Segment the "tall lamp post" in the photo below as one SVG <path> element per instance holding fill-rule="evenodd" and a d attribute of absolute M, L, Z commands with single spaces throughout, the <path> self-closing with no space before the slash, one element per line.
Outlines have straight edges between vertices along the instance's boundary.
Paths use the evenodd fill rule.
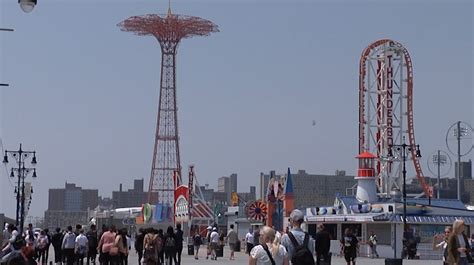
<path fill-rule="evenodd" d="M 33 167 L 26 167 L 25 160 L 32 156 L 31 165 L 34 166 L 37 164 L 36 155 L 36 151 L 26 151 L 22 149 L 21 143 L 19 150 L 15 151 L 11 151 L 5 150 L 5 153 L 3 163 L 7 164 L 9 156 L 13 157 L 17 163 L 18 167 L 13 169 L 12 167 L 10 177 L 15 178 L 15 172 L 18 179 L 16 191 L 16 198 L 17 202 L 16 211 L 16 224 L 19 228 L 20 235 L 23 231 L 25 216 L 25 178 L 32 172 L 32 177 L 35 178 L 37 177 L 36 173 L 36 169 Z"/>
<path fill-rule="evenodd" d="M 407 158 L 412 151 L 416 151 L 416 157 L 420 158 L 421 157 L 421 153 L 419 147 L 419 145 L 413 146 L 406 144 L 405 139 L 405 137 L 403 137 L 403 143 L 399 145 L 389 145 L 388 153 L 388 157 L 391 158 L 396 158 L 393 154 L 395 151 L 397 154 L 401 154 L 402 162 L 402 166 L 403 188 L 403 225 L 404 233 L 407 229 L 406 216 L 406 208 L 407 204 L 406 193 L 406 162 Z"/>

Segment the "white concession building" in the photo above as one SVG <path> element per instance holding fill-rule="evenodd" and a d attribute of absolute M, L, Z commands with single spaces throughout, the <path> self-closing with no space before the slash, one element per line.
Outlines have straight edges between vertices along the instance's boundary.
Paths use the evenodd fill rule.
<path fill-rule="evenodd" d="M 316 206 L 304 209 L 308 232 L 312 235 L 316 234 L 316 225 L 323 224 L 332 237 L 331 251 L 339 254 L 340 248 L 339 241 L 345 229 L 350 227 L 361 243 L 360 256 L 368 256 L 369 248 L 366 243 L 372 230 L 378 237 L 378 245 L 377 249 L 380 256 L 388 258 L 401 257 L 403 232 L 403 199 L 400 192 L 394 191 L 389 196 L 381 197 L 377 195 L 373 164 L 376 157 L 369 153 L 363 153 L 358 156 L 359 162 L 358 174 L 355 178 L 358 182 L 356 196 L 336 196 L 334 204 L 327 206 Z M 470 237 L 474 232 L 474 211 L 469 210 L 461 201 L 449 199 L 422 199 L 407 198 L 406 220 L 409 228 L 418 240 L 418 254 L 421 259 L 439 259 L 442 254 L 442 251 L 433 251 L 432 245 L 434 235 L 443 233 L 445 226 L 451 226 L 456 219 L 463 219 L 467 225 L 466 234 Z"/>

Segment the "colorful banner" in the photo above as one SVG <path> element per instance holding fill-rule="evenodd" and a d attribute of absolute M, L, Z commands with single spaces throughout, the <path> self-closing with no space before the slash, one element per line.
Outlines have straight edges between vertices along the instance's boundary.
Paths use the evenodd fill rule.
<path fill-rule="evenodd" d="M 160 222 L 162 221 L 162 217 L 163 205 L 160 203 L 159 202 L 156 206 L 155 214 L 155 218 L 154 218 L 156 222 Z"/>

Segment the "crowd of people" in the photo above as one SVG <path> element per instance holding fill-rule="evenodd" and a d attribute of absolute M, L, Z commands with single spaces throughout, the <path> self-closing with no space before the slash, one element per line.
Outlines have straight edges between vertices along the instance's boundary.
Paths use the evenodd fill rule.
<path fill-rule="evenodd" d="M 78 264 L 127 265 L 132 242 L 127 229 L 117 229 L 112 225 L 108 227 L 103 225 L 100 233 L 93 224 L 85 230 L 81 225 L 69 226 L 63 231 L 58 227 L 52 234 L 47 229 L 35 231 L 30 223 L 24 232 L 20 234 L 16 226 L 12 224 L 5 224 L 2 236 L 3 240 L 0 256 L 0 264 L 30 265 L 39 264 L 48 264 L 50 248 L 54 249 L 54 257 L 50 259 L 56 264 L 74 265 Z M 282 233 L 278 232 L 272 227 L 266 226 L 250 228 L 245 236 L 246 252 L 249 256 L 249 265 L 310 265 L 314 264 L 323 265 L 331 263 L 331 236 L 322 224 L 317 227 L 317 232 L 314 238 L 302 230 L 301 226 L 304 221 L 304 214 L 299 210 L 293 210 L 290 216 L 291 228 Z M 174 229 L 171 225 L 165 230 L 152 228 L 140 229 L 135 238 L 134 245 L 135 250 L 138 255 L 138 264 L 155 265 L 180 265 L 184 240 L 181 225 L 177 224 Z M 456 220 L 453 225 L 445 228 L 444 235 L 436 235 L 433 240 L 433 249 L 444 249 L 443 260 L 444 264 L 466 265 L 473 262 L 471 254 L 473 241 L 465 235 L 465 226 L 463 220 Z M 226 239 L 230 249 L 229 260 L 235 260 L 235 251 L 240 251 L 240 241 L 233 224 L 227 233 L 219 233 L 217 226 L 209 226 L 205 235 L 195 231 L 192 237 L 195 260 L 199 259 L 199 248 L 206 243 L 206 259 L 217 260 L 218 256 L 222 256 L 222 251 Z M 346 228 L 340 242 L 340 253 L 345 259 L 348 265 L 355 265 L 359 249 L 359 241 L 350 228 Z M 377 250 L 378 240 L 376 235 L 372 230 L 368 239 L 369 257 L 379 257 Z M 409 237 L 403 240 L 409 250 Z"/>
<path fill-rule="evenodd" d="M 174 264 L 179 265 L 181 264 L 181 258 L 183 247 L 183 232 L 179 223 L 174 230 L 172 226 L 167 227 L 166 233 L 161 229 L 150 228 L 144 229 L 139 229 L 139 233 L 136 237 L 134 246 L 138 256 L 138 264 L 157 265 L 167 264 L 170 265 Z"/>
<path fill-rule="evenodd" d="M 19 234 L 16 226 L 12 224 L 5 224 L 5 228 L 2 235 L 3 238 L 0 264 L 6 264 L 19 265 L 26 264 L 30 265 L 37 264 L 48 264 L 50 248 L 54 248 L 54 258 L 50 259 L 56 264 L 65 264 L 69 265 L 84 264 L 96 264 L 96 258 L 102 264 L 127 265 L 131 239 L 126 229 L 116 230 L 114 226 L 107 227 L 103 226 L 100 234 L 97 230 L 95 225 L 91 225 L 86 234 L 82 225 L 76 225 L 74 231 L 72 226 L 68 226 L 64 231 L 56 227 L 55 233 L 50 233 L 47 228 L 36 233 L 30 223 L 24 234 Z"/>
<path fill-rule="evenodd" d="M 453 227 L 449 226 L 445 227 L 444 234 L 442 235 L 435 235 L 433 241 L 433 250 L 439 249 L 443 249 L 443 263 L 447 264 L 466 265 L 474 262 L 473 256 L 474 248 L 474 236 L 470 239 L 466 236 L 465 231 L 465 224 L 463 220 L 457 220 L 453 223 Z"/>

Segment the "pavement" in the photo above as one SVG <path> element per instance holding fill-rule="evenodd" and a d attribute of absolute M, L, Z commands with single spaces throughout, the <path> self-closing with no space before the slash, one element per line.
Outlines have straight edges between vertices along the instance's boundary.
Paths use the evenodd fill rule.
<path fill-rule="evenodd" d="M 229 260 L 230 251 L 227 246 L 224 250 L 224 257 L 220 257 L 216 260 L 206 259 L 206 250 L 205 246 L 200 248 L 199 255 L 199 259 L 195 261 L 194 256 L 187 255 L 187 248 L 185 247 L 182 254 L 182 264 L 185 265 L 191 264 L 196 265 L 202 264 L 211 265 L 244 265 L 248 264 L 248 255 L 244 252 L 235 252 L 235 260 Z M 356 259 L 356 263 L 362 265 L 385 265 L 385 259 L 381 258 L 377 259 L 373 259 L 360 257 Z M 414 260 L 403 260 L 403 265 L 416 265 L 437 264 L 442 264 L 442 261 Z M 133 250 L 129 257 L 128 264 L 131 265 L 138 265 L 138 258 L 136 253 Z M 346 265 L 344 258 L 336 256 L 332 258 L 332 265 Z"/>
<path fill-rule="evenodd" d="M 185 247 L 182 254 L 182 265 L 198 265 L 202 264 L 209 265 L 244 265 L 248 264 L 248 255 L 244 252 L 235 252 L 235 260 L 229 260 L 230 251 L 227 246 L 224 250 L 224 257 L 220 257 L 216 260 L 206 259 L 206 250 L 205 246 L 200 248 L 199 255 L 199 259 L 195 260 L 193 255 L 187 255 L 187 248 Z M 356 259 L 356 263 L 362 265 L 385 265 L 385 259 L 383 258 L 373 259 L 360 257 Z M 442 261 L 424 260 L 403 260 L 403 265 L 414 265 L 437 264 L 442 264 Z M 138 255 L 132 250 L 129 256 L 128 261 L 128 265 L 138 265 Z M 343 257 L 333 256 L 331 265 L 347 265 Z M 51 257 L 54 257 L 54 252 L 51 247 L 49 256 L 50 258 L 48 263 L 51 262 Z"/>

